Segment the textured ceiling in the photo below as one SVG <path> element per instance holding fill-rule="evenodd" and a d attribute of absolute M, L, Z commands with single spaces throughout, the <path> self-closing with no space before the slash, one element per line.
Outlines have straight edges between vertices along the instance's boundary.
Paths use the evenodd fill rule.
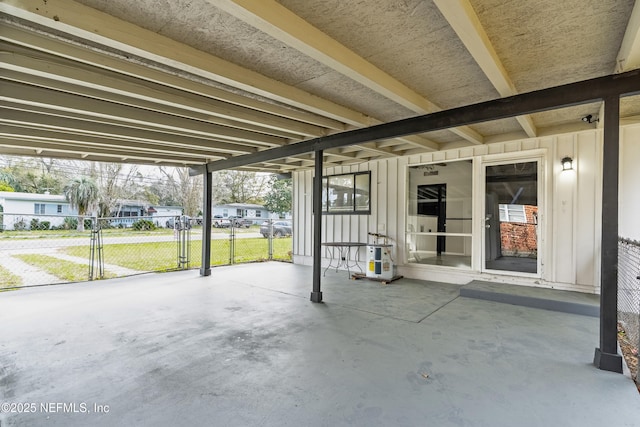
<path fill-rule="evenodd" d="M 634 0 L 372 0 L 80 0 L 4 0 L 0 2 L 1 38 L 3 60 L 0 153 L 52 156 L 141 163 L 197 165 L 343 131 L 602 76 L 637 68 L 639 17 L 632 18 Z M 601 104 L 596 103 L 454 129 L 326 151 L 326 165 L 350 164 L 374 159 L 497 141 L 592 128 L 599 125 L 582 122 L 581 117 L 600 114 Z M 314 165 L 311 154 L 254 165 L 255 169 L 284 172 Z M 638 96 L 622 100 L 621 114 L 628 121 L 640 117 Z"/>

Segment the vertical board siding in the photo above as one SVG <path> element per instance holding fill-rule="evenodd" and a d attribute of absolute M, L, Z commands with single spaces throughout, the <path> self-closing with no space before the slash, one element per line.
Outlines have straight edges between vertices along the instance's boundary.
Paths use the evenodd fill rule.
<path fill-rule="evenodd" d="M 574 158 L 574 162 L 577 163 L 574 153 L 574 135 L 563 135 L 558 137 L 552 147 L 551 166 L 553 171 L 554 181 L 552 200 L 552 229 L 554 230 L 551 248 L 552 253 L 557 254 L 553 259 L 551 267 L 551 274 L 549 278 L 552 282 L 573 283 L 575 279 L 573 256 L 574 250 L 574 235 L 573 231 L 575 222 L 574 199 L 576 188 L 576 176 L 575 171 L 562 171 L 560 160 L 566 156 Z"/>
<path fill-rule="evenodd" d="M 599 261 L 599 254 L 593 249 L 600 246 L 600 236 L 598 222 L 602 221 L 599 213 L 601 204 L 600 187 L 597 181 L 601 180 L 600 167 L 601 158 L 598 153 L 602 150 L 601 131 L 593 135 L 578 135 L 576 147 L 576 155 L 575 168 L 577 173 L 576 188 L 576 239 L 575 243 L 576 257 L 576 284 L 595 286 L 598 282 L 595 268 Z"/>
<path fill-rule="evenodd" d="M 621 134 L 622 143 L 621 146 L 621 153 L 620 196 L 621 200 L 620 211 L 620 227 L 619 234 L 625 238 L 640 241 L 640 221 L 637 220 L 640 216 L 640 146 L 640 125 L 626 127 Z"/>
<path fill-rule="evenodd" d="M 382 223 L 388 225 L 388 217 L 387 213 L 388 199 L 388 160 L 379 161 L 378 173 L 376 181 L 376 187 L 378 191 L 377 200 L 376 199 L 371 207 L 375 207 L 377 214 L 377 223 L 373 224 L 374 227 Z"/>
<path fill-rule="evenodd" d="M 397 174 L 398 178 L 397 187 L 398 200 L 396 208 L 396 215 L 398 219 L 396 231 L 395 252 L 394 259 L 397 264 L 403 263 L 406 258 L 405 249 L 406 247 L 404 234 L 407 228 L 406 223 L 406 218 L 405 214 L 407 207 L 407 180 L 408 182 L 407 171 L 408 160 L 406 157 L 398 159 Z"/>
<path fill-rule="evenodd" d="M 369 165 L 371 170 L 371 198 L 370 202 L 372 211 L 368 221 L 367 228 L 363 230 L 364 242 L 368 241 L 368 236 L 367 234 L 371 228 L 377 227 L 377 224 L 379 224 L 379 218 L 377 210 L 377 201 L 380 199 L 377 185 L 379 178 L 380 164 L 379 162 L 375 162 Z"/>
<path fill-rule="evenodd" d="M 404 263 L 406 194 L 407 190 L 407 166 L 425 163 L 452 161 L 463 158 L 474 159 L 474 206 L 472 271 L 455 273 L 469 276 L 469 280 L 485 277 L 480 273 L 482 262 L 482 225 L 483 185 L 481 177 L 483 156 L 497 154 L 531 152 L 536 157 L 544 150 L 543 188 L 545 193 L 539 203 L 544 209 L 540 220 L 545 222 L 544 234 L 540 233 L 542 260 L 542 285 L 597 293 L 599 286 L 601 224 L 602 130 L 591 130 L 576 133 L 460 148 L 445 151 L 385 159 L 348 166 L 327 168 L 323 175 L 371 171 L 371 215 L 323 215 L 323 241 L 352 241 L 369 242 L 368 232 L 379 232 L 390 236 L 396 248 L 395 261 L 401 267 Z M 312 257 L 312 193 L 313 171 L 294 172 L 294 255 Z M 621 195 L 625 200 L 638 196 L 637 182 L 629 183 L 630 177 L 639 177 L 637 159 L 623 158 L 621 164 Z M 630 127 L 621 133 L 622 153 L 628 152 L 637 156 L 640 152 L 636 147 L 628 148 L 640 138 L 640 126 Z M 561 172 L 560 159 L 567 154 L 574 159 L 574 172 Z M 413 266 L 419 278 L 427 279 L 436 272 L 435 267 Z M 627 224 L 636 218 L 640 202 L 629 202 L 635 211 L 627 217 Z M 362 250 L 357 258 L 365 262 L 366 256 Z M 384 231 L 378 227 L 384 223 Z"/>
<path fill-rule="evenodd" d="M 398 207 L 400 203 L 400 195 L 398 189 L 399 173 L 398 166 L 398 162 L 396 158 L 388 160 L 387 178 L 385 182 L 388 196 L 387 199 L 386 207 L 387 220 L 385 224 L 385 230 L 380 233 L 386 235 L 393 239 L 392 242 L 396 247 L 401 242 L 405 240 L 404 233 L 400 234 L 398 231 L 398 224 L 400 219 Z M 404 216 L 404 212 L 403 210 L 402 216 Z M 372 231 L 376 232 L 379 230 L 374 230 Z"/>

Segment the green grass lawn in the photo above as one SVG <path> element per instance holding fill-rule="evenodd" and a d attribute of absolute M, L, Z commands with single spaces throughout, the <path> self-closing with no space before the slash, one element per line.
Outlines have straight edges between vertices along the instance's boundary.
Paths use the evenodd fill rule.
<path fill-rule="evenodd" d="M 106 264 L 113 264 L 140 271 L 165 271 L 178 269 L 177 256 L 177 244 L 173 242 L 151 242 L 143 243 L 104 244 L 104 260 Z M 236 239 L 234 263 L 268 260 L 268 239 L 260 238 L 250 238 L 248 239 Z M 226 265 L 230 263 L 230 241 L 225 239 L 213 240 L 212 242 L 211 265 Z M 291 261 L 290 253 L 292 244 L 292 238 L 282 238 L 273 240 L 274 251 L 273 259 Z M 201 241 L 195 240 L 191 242 L 189 267 L 196 268 L 201 265 L 201 254 L 202 248 Z M 87 246 L 75 246 L 62 249 L 67 254 L 80 257 L 88 258 L 89 254 Z"/>
<path fill-rule="evenodd" d="M 33 230 L 5 231 L 0 234 L 0 238 L 15 239 L 47 239 L 70 238 L 85 238 L 89 239 L 92 230 L 87 229 L 82 232 L 75 230 Z M 129 229 L 121 229 L 115 228 L 102 230 L 103 237 L 134 236 L 159 235 L 168 235 L 173 234 L 173 230 L 164 228 L 159 228 L 155 230 L 150 230 L 140 231 Z"/>
<path fill-rule="evenodd" d="M 13 274 L 8 270 L 0 265 L 0 291 L 6 288 L 18 287 L 22 285 L 22 279 L 18 276 Z"/>
<path fill-rule="evenodd" d="M 63 260 L 53 256 L 36 254 L 19 254 L 21 255 L 13 255 L 28 264 L 43 270 L 50 274 L 55 276 L 62 280 L 72 282 L 85 281 L 89 280 L 89 266 L 73 262 L 67 260 Z M 116 275 L 105 271 L 105 278 L 111 278 L 116 277 Z M 86 246 L 84 250 L 86 253 Z"/>

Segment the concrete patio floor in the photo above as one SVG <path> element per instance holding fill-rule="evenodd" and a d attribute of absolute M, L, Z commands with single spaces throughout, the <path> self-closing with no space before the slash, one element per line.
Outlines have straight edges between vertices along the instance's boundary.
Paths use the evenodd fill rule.
<path fill-rule="evenodd" d="M 458 285 L 402 279 L 387 285 L 367 280 L 348 280 L 346 272 L 328 272 L 323 281 L 324 304 L 310 303 L 311 267 L 272 262 L 215 268 L 210 277 L 200 277 L 197 271 L 156 274 L 104 281 L 43 287 L 0 293 L 0 383 L 0 426 L 283 426 L 636 426 L 640 425 L 640 396 L 628 376 L 596 370 L 591 364 L 599 327 L 598 318 L 460 297 Z"/>

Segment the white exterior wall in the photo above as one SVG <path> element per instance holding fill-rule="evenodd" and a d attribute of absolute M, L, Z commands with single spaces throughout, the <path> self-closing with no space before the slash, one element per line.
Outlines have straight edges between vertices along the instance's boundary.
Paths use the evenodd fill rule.
<path fill-rule="evenodd" d="M 322 241 L 369 241 L 367 232 L 378 232 L 393 237 L 396 250 L 395 258 L 400 274 L 412 278 L 461 283 L 476 279 L 498 281 L 595 293 L 599 292 L 600 270 L 602 151 L 602 129 L 583 132 L 462 148 L 407 157 L 393 158 L 351 166 L 325 169 L 324 175 L 371 171 L 371 203 L 372 211 L 370 215 L 324 215 L 322 223 Z M 458 159 L 473 159 L 474 177 L 472 268 L 468 270 L 418 264 L 405 264 L 406 193 L 408 166 L 434 162 L 454 161 Z M 524 159 L 538 158 L 542 165 L 540 180 L 543 189 L 539 200 L 539 242 L 541 262 L 539 277 L 490 274 L 481 272 L 484 219 L 483 161 Z M 640 180 L 640 170 L 637 166 L 640 156 L 640 126 L 622 128 L 621 138 L 623 156 L 621 167 L 621 233 L 630 238 L 640 239 L 638 184 Z M 294 222 L 293 262 L 312 265 L 312 239 L 313 235 L 312 196 L 313 170 L 293 174 Z M 574 171 L 561 171 L 560 159 L 568 155 L 574 159 Z M 364 269 L 365 263 L 365 250 L 360 250 L 358 259 Z M 327 264 L 329 254 L 323 249 L 323 265 Z"/>
<path fill-rule="evenodd" d="M 622 129 L 621 134 L 621 146 L 620 152 L 621 156 L 620 187 L 620 212 L 619 235 L 625 238 L 640 241 L 640 126 L 629 126 Z"/>
<path fill-rule="evenodd" d="M 159 217 L 178 216 L 182 215 L 183 208 L 181 207 L 165 206 L 159 206 L 153 208 L 157 211 L 151 216 Z"/>

